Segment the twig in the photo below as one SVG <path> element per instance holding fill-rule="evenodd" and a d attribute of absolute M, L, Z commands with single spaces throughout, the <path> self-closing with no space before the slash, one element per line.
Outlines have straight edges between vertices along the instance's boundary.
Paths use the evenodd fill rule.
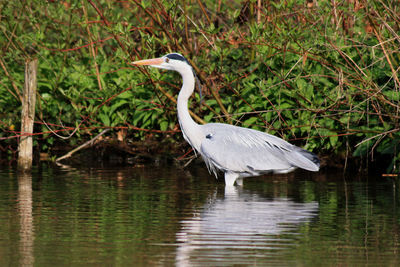
<path fill-rule="evenodd" d="M 284 78 L 285 80 L 288 76 L 298 64 L 301 61 L 305 59 L 303 58 L 307 56 L 306 55 L 311 49 L 311 48 L 307 50 L 306 53 L 299 57 L 298 61 L 294 64 L 285 76 Z"/>
<path fill-rule="evenodd" d="M 60 138 L 65 140 L 71 138 L 76 132 L 79 128 L 80 126 L 83 122 L 82 120 L 80 123 L 73 131 L 69 136 L 62 136 L 56 133 L 55 131 L 51 129 L 47 123 L 43 120 L 42 121 L 43 123 L 47 128 L 49 130 L 55 135 Z M 65 129 L 64 125 L 63 128 Z"/>
<path fill-rule="evenodd" d="M 110 130 L 111 129 L 104 129 L 103 131 L 90 140 L 86 142 L 80 146 L 72 150 L 63 156 L 60 157 L 56 159 L 56 162 L 60 162 L 59 161 L 70 157 L 76 152 L 88 146 L 93 144 L 94 141 L 104 134 Z"/>
<path fill-rule="evenodd" d="M 375 138 L 380 136 L 385 135 L 399 131 L 400 131 L 400 129 L 398 128 L 396 128 L 382 133 L 380 133 L 369 138 L 365 139 L 354 146 L 356 147 L 362 144 Z"/>
<path fill-rule="evenodd" d="M 179 4 L 178 7 L 181 11 L 192 24 L 197 28 L 198 32 L 200 32 L 209 44 L 209 45 L 213 47 L 214 51 L 216 49 L 215 45 L 212 43 L 211 42 L 207 37 L 202 30 L 201 31 L 199 27 L 188 15 L 187 16 L 185 12 Z"/>
<path fill-rule="evenodd" d="M 207 20 L 209 24 L 213 24 L 212 23 L 208 15 L 207 14 L 207 13 L 203 5 L 200 0 L 197 0 L 198 3 L 201 9 Z"/>
<path fill-rule="evenodd" d="M 107 20 L 103 13 L 95 4 L 92 0 L 86 0 L 90 3 L 97 13 L 99 15 L 106 25 L 106 26 L 110 28 L 111 27 L 111 23 Z M 121 41 L 118 35 L 114 33 L 112 33 L 112 34 L 114 38 L 118 43 L 120 47 L 121 47 L 124 52 L 126 52 L 126 48 L 125 47 Z"/>
<path fill-rule="evenodd" d="M 97 82 L 98 82 L 99 90 L 102 91 L 102 86 L 99 69 L 96 59 L 96 54 L 93 43 L 92 38 L 92 34 L 90 30 L 88 19 L 88 14 L 85 5 L 85 4 L 82 0 L 82 7 L 85 18 L 86 26 L 86 28 L 88 35 L 90 45 L 89 49 L 93 58 L 94 67 L 95 67 Z"/>
<path fill-rule="evenodd" d="M 399 79 L 397 75 L 397 72 L 395 71 L 389 56 L 386 50 L 384 45 L 383 44 L 381 39 L 380 36 L 375 28 L 374 27 L 373 31 L 375 35 L 378 40 L 381 47 L 383 51 L 388 63 L 393 74 L 393 79 L 395 80 L 395 84 L 397 84 L 397 87 L 400 87 L 400 83 Z"/>
<path fill-rule="evenodd" d="M 5 65 L 1 59 L 0 57 L 0 64 L 3 69 L 5 74 L 9 79 L 13 88 L 14 88 L 15 92 L 18 96 L 19 101 L 22 103 L 22 97 L 20 93 L 18 88 L 14 82 L 13 79 L 10 74 L 9 74 Z"/>

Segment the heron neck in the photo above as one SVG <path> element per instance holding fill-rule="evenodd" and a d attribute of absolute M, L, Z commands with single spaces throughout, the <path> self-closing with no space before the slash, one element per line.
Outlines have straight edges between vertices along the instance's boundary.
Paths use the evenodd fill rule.
<path fill-rule="evenodd" d="M 188 100 L 193 92 L 195 85 L 195 80 L 191 69 L 185 69 L 187 70 L 180 71 L 183 81 L 182 87 L 178 96 L 177 104 L 177 108 L 178 118 L 183 135 L 186 141 L 188 141 L 196 150 L 200 150 L 201 138 L 201 133 L 199 130 L 200 125 L 195 122 L 190 115 L 188 107 Z"/>

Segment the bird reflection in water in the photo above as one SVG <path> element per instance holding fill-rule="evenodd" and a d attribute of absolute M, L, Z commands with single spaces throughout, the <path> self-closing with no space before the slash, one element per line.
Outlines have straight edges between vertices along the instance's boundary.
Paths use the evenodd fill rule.
<path fill-rule="evenodd" d="M 177 266 L 192 266 L 206 261 L 211 266 L 218 263 L 237 264 L 248 264 L 248 257 L 258 256 L 258 258 L 269 257 L 271 253 L 275 255 L 278 251 L 293 245 L 293 239 L 290 239 L 302 224 L 309 222 L 318 213 L 318 202 L 299 203 L 288 198 L 280 197 L 268 199 L 239 187 L 226 186 L 224 199 L 215 199 L 192 218 L 181 221 L 182 228 L 177 234 L 178 247 L 176 253 Z"/>

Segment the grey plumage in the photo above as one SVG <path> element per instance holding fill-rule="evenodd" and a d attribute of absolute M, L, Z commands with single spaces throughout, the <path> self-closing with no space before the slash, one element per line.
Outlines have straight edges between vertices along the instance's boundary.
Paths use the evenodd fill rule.
<path fill-rule="evenodd" d="M 212 172 L 217 176 L 219 171 L 224 172 L 226 185 L 242 184 L 242 177 L 255 176 L 271 172 L 278 173 L 286 173 L 292 171 L 297 168 L 300 168 L 311 171 L 318 171 L 320 166 L 319 158 L 314 154 L 287 142 L 282 139 L 269 134 L 251 129 L 226 124 L 216 123 L 212 123 L 201 125 L 194 122 L 189 113 L 188 106 L 188 100 L 194 90 L 195 84 L 195 77 L 194 70 L 186 59 L 181 54 L 173 53 L 160 58 L 133 62 L 137 65 L 149 65 L 154 67 L 177 71 L 182 75 L 183 83 L 177 102 L 178 120 L 185 140 L 192 146 L 194 150 L 201 154 L 210 172 Z"/>
<path fill-rule="evenodd" d="M 269 134 L 254 130 L 225 124 L 215 123 L 200 126 L 205 137 L 201 144 L 199 152 L 202 156 L 210 171 L 217 175 L 217 169 L 225 172 L 230 171 L 238 174 L 242 177 L 255 176 L 270 172 L 283 173 L 291 171 L 296 167 L 302 168 L 311 171 L 318 171 L 319 167 L 319 161 L 315 162 L 316 156 L 312 153 L 295 146 L 279 138 Z"/>

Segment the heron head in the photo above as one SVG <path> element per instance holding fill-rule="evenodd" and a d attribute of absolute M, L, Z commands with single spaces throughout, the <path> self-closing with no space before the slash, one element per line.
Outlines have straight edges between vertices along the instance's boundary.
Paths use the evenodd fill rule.
<path fill-rule="evenodd" d="M 193 68 L 186 58 L 181 55 L 182 54 L 176 53 L 171 53 L 162 57 L 132 62 L 132 64 L 142 66 L 146 65 L 157 68 L 178 71 L 182 76 L 185 73 L 191 72 L 197 84 L 200 96 L 200 99 L 202 99 L 202 92 L 200 83 L 195 72 Z"/>
<path fill-rule="evenodd" d="M 192 68 L 190 64 L 181 54 L 177 53 L 171 53 L 164 56 L 163 57 L 150 59 L 137 61 L 136 61 L 131 64 L 138 65 L 146 65 L 157 68 L 170 70 L 179 71 L 179 69 L 183 68 L 188 67 Z"/>

